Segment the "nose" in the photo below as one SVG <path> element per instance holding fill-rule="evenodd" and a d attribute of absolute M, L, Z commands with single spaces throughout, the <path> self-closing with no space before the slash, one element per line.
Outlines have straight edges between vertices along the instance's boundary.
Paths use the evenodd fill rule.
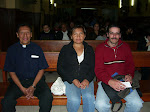
<path fill-rule="evenodd" d="M 25 38 L 27 35 L 27 33 L 24 33 Z"/>
<path fill-rule="evenodd" d="M 79 38 L 80 36 L 80 34 L 77 34 L 76 37 Z"/>

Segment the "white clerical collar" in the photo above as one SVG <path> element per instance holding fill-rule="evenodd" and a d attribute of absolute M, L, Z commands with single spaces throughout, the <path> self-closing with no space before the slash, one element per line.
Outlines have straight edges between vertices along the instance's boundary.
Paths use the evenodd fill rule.
<path fill-rule="evenodd" d="M 49 33 L 50 31 L 50 30 L 47 32 L 43 31 L 46 33 Z"/>
<path fill-rule="evenodd" d="M 22 45 L 23 48 L 26 48 L 26 45 Z"/>

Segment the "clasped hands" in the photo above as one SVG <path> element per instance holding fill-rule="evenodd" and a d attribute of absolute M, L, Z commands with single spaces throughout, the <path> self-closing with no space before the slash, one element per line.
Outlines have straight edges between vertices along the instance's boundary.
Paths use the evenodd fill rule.
<path fill-rule="evenodd" d="M 22 91 L 25 95 L 28 101 L 30 98 L 34 98 L 33 94 L 34 95 L 35 88 L 31 86 L 27 88 L 23 88 Z"/>
<path fill-rule="evenodd" d="M 77 79 L 74 79 L 73 82 L 73 84 L 79 88 L 84 89 L 89 86 L 89 81 L 86 79 L 85 79 L 80 83 L 81 82 Z"/>
<path fill-rule="evenodd" d="M 126 86 L 125 85 L 121 83 L 122 82 L 116 79 L 111 79 L 108 81 L 108 85 L 112 87 L 114 90 L 119 91 L 126 89 Z M 132 76 L 130 75 L 125 75 L 125 82 L 130 82 L 132 85 Z"/>

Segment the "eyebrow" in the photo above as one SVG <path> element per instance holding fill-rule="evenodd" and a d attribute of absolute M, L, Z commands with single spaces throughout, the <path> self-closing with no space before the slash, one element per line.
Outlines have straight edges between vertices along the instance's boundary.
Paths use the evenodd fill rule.
<path fill-rule="evenodd" d="M 113 32 L 109 31 L 109 33 L 121 33 L 119 32 Z"/>

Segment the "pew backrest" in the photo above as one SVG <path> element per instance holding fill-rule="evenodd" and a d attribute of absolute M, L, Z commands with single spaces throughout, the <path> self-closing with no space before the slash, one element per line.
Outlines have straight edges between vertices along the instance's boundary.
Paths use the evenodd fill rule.
<path fill-rule="evenodd" d="M 37 44 L 41 47 L 44 52 L 60 52 L 60 51 L 62 47 L 70 42 L 69 40 L 33 40 L 31 41 Z M 98 45 L 103 42 L 105 41 L 102 40 L 85 40 L 85 42 L 86 42 L 93 47 L 94 51 L 96 49 L 97 45 Z M 138 41 L 126 41 L 124 42 L 128 43 L 132 51 L 136 51 L 137 49 L 137 47 Z"/>
<path fill-rule="evenodd" d="M 141 52 L 136 51 L 132 52 L 132 53 L 135 66 L 136 67 L 150 67 L 150 52 Z M 59 54 L 59 52 L 44 52 L 45 57 L 49 66 L 46 70 L 45 68 L 45 71 L 57 71 L 57 62 Z M 6 56 L 6 52 L 0 52 L 0 69 L 2 69 L 3 79 L 4 82 L 8 81 L 7 80 L 7 75 L 6 75 L 7 73 L 3 70 Z"/>

